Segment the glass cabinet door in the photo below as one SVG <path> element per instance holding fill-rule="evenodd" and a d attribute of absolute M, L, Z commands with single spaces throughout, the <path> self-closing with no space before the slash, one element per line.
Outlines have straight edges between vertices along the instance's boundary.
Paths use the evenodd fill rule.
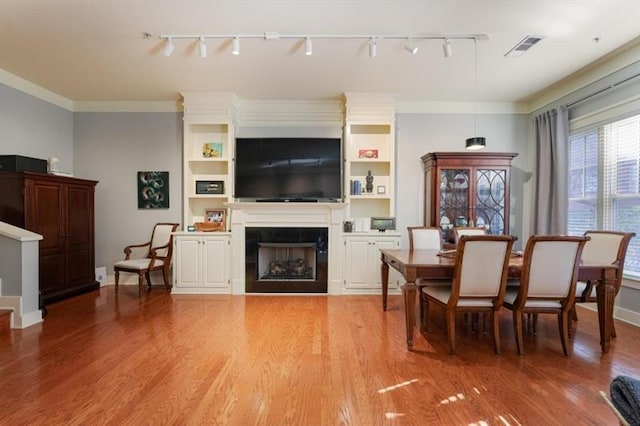
<path fill-rule="evenodd" d="M 468 220 L 470 212 L 470 169 L 442 169 L 440 172 L 440 223 L 449 223 L 453 225 L 461 225 L 455 220 Z"/>
<path fill-rule="evenodd" d="M 499 235 L 504 233 L 505 227 L 505 206 L 506 170 L 494 169 L 476 169 L 476 179 L 475 210 L 473 215 L 476 222 L 476 226 L 488 226 L 489 234 Z"/>

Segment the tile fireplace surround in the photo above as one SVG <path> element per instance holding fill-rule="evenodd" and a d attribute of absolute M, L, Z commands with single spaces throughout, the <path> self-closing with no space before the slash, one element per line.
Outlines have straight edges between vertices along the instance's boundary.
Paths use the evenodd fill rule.
<path fill-rule="evenodd" d="M 246 269 L 245 264 L 245 228 L 250 227 L 264 228 L 269 227 L 308 227 L 321 228 L 326 227 L 328 231 L 328 273 L 327 294 L 334 295 L 341 295 L 341 289 L 344 253 L 341 237 L 345 211 L 345 203 L 289 203 L 281 202 L 273 203 L 236 202 L 227 204 L 231 211 L 231 240 L 232 253 L 231 260 L 232 294 L 245 294 Z"/>

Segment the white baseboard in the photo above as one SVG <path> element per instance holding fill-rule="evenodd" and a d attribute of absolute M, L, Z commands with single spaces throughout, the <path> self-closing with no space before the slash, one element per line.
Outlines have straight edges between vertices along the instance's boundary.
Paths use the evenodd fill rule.
<path fill-rule="evenodd" d="M 637 327 L 640 327 L 640 312 L 631 311 L 631 310 L 619 307 L 620 306 L 614 306 L 614 318 L 624 322 L 628 323 Z M 596 303 L 582 303 L 578 306 L 597 312 L 597 307 Z"/>
<path fill-rule="evenodd" d="M 42 310 L 37 310 L 23 315 L 22 308 L 22 298 L 19 296 L 0 296 L 0 308 L 5 308 L 13 310 L 10 321 L 11 322 L 10 327 L 13 329 L 22 329 L 38 323 L 42 322 Z"/>

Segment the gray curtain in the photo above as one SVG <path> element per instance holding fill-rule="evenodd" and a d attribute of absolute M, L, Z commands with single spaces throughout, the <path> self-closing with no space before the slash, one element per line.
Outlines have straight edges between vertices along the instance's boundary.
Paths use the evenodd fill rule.
<path fill-rule="evenodd" d="M 536 172 L 533 222 L 533 234 L 566 234 L 567 230 L 568 192 L 568 111 L 559 107 L 543 113 L 535 117 L 536 161 Z"/>

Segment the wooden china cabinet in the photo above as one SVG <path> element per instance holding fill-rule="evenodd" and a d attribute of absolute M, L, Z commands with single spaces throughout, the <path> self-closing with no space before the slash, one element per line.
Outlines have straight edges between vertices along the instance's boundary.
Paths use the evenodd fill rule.
<path fill-rule="evenodd" d="M 424 213 L 424 226 L 436 226 L 442 229 L 444 243 L 453 242 L 451 229 L 458 221 L 469 225 L 485 227 L 490 234 L 509 234 L 510 175 L 512 159 L 518 155 L 514 153 L 496 153 L 484 152 L 480 153 L 462 152 L 435 152 L 422 155 L 425 176 Z"/>
<path fill-rule="evenodd" d="M 99 288 L 99 284 L 95 279 L 94 238 L 94 196 L 96 181 L 31 172 L 0 172 L 0 220 L 42 235 L 39 251 L 39 287 L 43 303 L 49 303 L 79 293 Z"/>

